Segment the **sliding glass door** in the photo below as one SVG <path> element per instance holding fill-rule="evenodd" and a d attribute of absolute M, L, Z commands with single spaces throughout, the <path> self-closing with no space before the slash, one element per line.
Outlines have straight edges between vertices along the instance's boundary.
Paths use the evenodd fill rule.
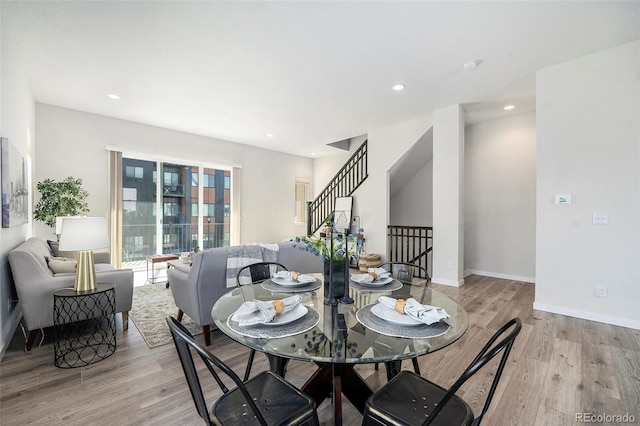
<path fill-rule="evenodd" d="M 230 245 L 231 189 L 231 171 L 181 164 L 174 162 L 160 162 L 130 158 L 123 158 L 123 188 L 122 195 L 123 217 L 122 234 L 124 262 L 145 259 L 148 255 L 185 252 L 214 247 Z"/>

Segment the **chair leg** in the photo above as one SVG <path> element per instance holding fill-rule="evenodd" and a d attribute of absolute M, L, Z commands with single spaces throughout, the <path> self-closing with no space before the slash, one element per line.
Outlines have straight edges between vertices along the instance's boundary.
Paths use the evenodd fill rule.
<path fill-rule="evenodd" d="M 181 322 L 183 317 L 184 313 L 180 308 L 178 311 L 178 313 L 176 319 L 180 322 Z"/>
<path fill-rule="evenodd" d="M 205 345 L 208 346 L 211 344 L 210 327 L 210 325 L 206 325 L 202 327 L 205 341 Z"/>
<path fill-rule="evenodd" d="M 379 367 L 378 363 L 375 363 L 374 369 L 376 370 L 374 371 L 378 371 Z"/>
<path fill-rule="evenodd" d="M 249 379 L 250 373 L 254 359 L 255 355 L 255 350 L 251 348 L 249 355 L 244 377 L 242 382 L 246 382 Z"/>
<path fill-rule="evenodd" d="M 417 359 L 417 357 L 413 358 L 412 357 L 412 361 L 415 373 L 418 375 L 421 375 L 419 365 Z"/>
<path fill-rule="evenodd" d="M 27 338 L 25 345 L 25 351 L 27 351 L 27 352 L 31 350 L 39 331 L 39 330 L 35 329 L 37 330 L 31 330 L 28 335 Z"/>
<path fill-rule="evenodd" d="M 123 330 L 128 330 L 128 323 L 129 311 L 123 311 L 122 314 Z"/>

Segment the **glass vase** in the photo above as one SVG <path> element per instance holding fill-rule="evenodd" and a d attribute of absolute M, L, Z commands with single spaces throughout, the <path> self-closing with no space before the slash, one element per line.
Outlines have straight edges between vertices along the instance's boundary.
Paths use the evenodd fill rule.
<path fill-rule="evenodd" d="M 328 272 L 332 269 L 331 279 L 333 280 L 333 286 L 334 296 L 336 299 L 344 297 L 346 269 L 346 262 L 343 260 L 334 260 L 333 262 L 329 262 L 329 260 L 325 260 L 324 265 L 324 295 L 325 299 L 329 297 L 330 273 Z"/>

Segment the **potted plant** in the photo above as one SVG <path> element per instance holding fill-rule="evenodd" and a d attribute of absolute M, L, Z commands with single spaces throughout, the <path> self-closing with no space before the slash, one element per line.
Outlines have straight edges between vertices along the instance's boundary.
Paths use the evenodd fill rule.
<path fill-rule="evenodd" d="M 34 218 L 45 223 L 49 226 L 55 229 L 57 216 L 75 216 L 87 214 L 89 210 L 86 199 L 89 195 L 87 191 L 82 188 L 82 180 L 78 178 L 74 178 L 70 176 L 59 182 L 47 179 L 37 184 L 37 189 L 42 196 L 35 206 L 34 211 Z"/>

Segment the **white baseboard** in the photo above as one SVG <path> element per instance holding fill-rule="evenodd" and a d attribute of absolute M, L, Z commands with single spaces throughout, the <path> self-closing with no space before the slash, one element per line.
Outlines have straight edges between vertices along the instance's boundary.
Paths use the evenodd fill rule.
<path fill-rule="evenodd" d="M 11 327 L 7 337 L 8 340 L 3 340 L 2 345 L 0 348 L 0 360 L 2 359 L 9 345 L 12 338 L 15 333 L 18 326 L 19 325 L 22 318 L 22 311 L 20 311 Z"/>
<path fill-rule="evenodd" d="M 565 307 L 534 302 L 533 307 L 536 310 L 559 314 L 598 322 L 640 330 L 640 321 L 617 317 L 608 315 L 604 315 L 587 311 L 583 311 Z"/>
<path fill-rule="evenodd" d="M 449 280 L 441 278 L 436 277 L 432 277 L 430 281 L 436 284 L 439 284 L 457 287 L 461 287 L 464 283 L 464 279 L 463 279 L 459 281 Z"/>
<path fill-rule="evenodd" d="M 498 273 L 494 272 L 483 271 L 472 269 L 466 269 L 464 272 L 464 276 L 473 275 L 477 275 L 490 277 L 511 280 L 524 282 L 531 283 L 535 283 L 535 277 L 530 277 L 514 275 Z"/>

